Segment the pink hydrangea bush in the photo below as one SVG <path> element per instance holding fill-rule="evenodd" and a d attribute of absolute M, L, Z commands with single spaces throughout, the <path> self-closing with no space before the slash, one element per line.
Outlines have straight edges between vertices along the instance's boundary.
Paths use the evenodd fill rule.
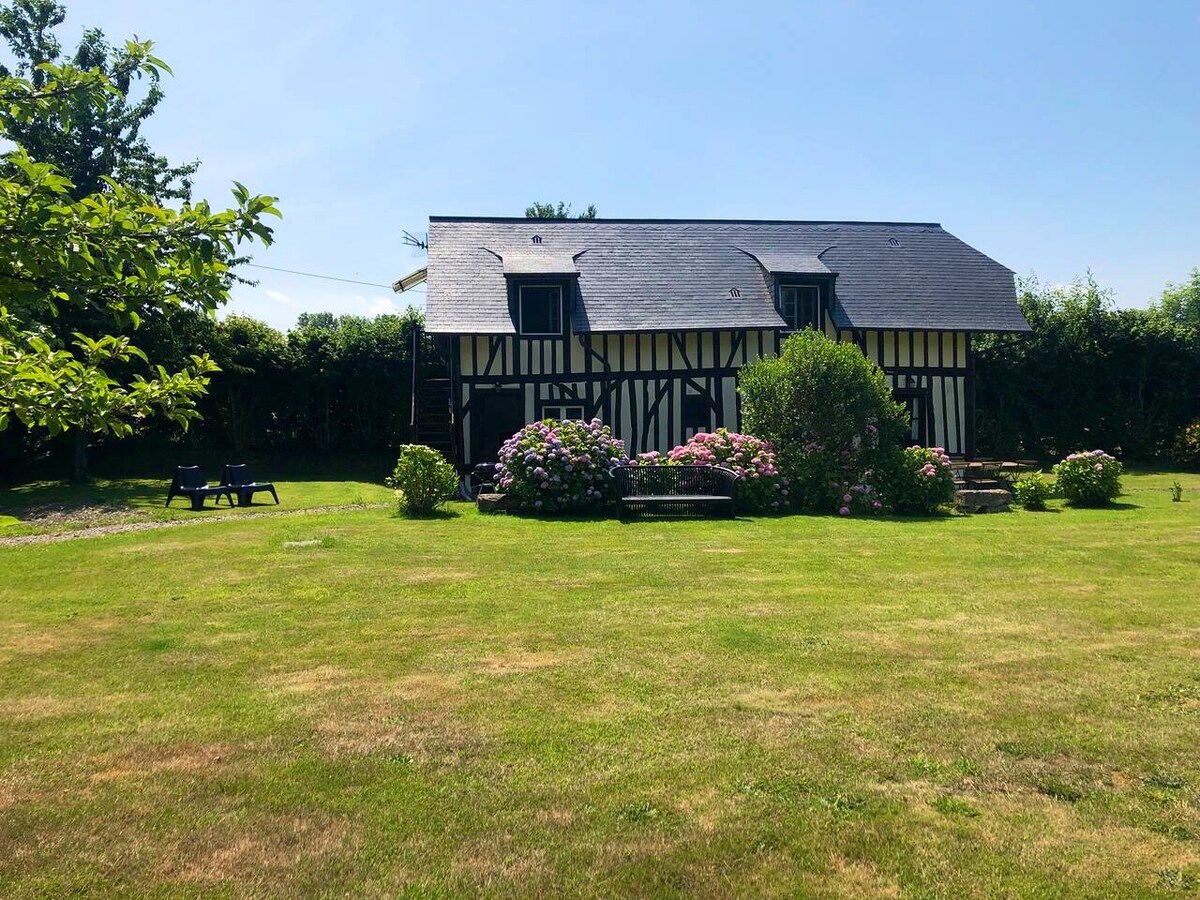
<path fill-rule="evenodd" d="M 1124 469 L 1119 461 L 1104 451 L 1097 450 L 1072 453 L 1053 467 L 1058 492 L 1072 504 L 1079 506 L 1101 506 L 1109 503 L 1121 493 L 1120 477 Z"/>
<path fill-rule="evenodd" d="M 854 483 L 843 481 L 839 486 L 840 492 L 838 514 L 842 516 L 879 514 L 884 511 L 884 504 L 875 482 L 873 470 L 868 469 L 863 471 L 859 480 Z"/>
<path fill-rule="evenodd" d="M 789 505 L 790 485 L 777 467 L 774 450 L 771 444 L 751 435 L 734 432 L 721 428 L 712 433 L 699 432 L 684 444 L 676 447 L 664 455 L 654 452 L 640 454 L 636 461 L 640 465 L 709 465 L 729 468 L 739 476 L 736 491 L 738 507 L 743 512 L 758 514 L 783 511 Z"/>
<path fill-rule="evenodd" d="M 935 513 L 940 507 L 954 501 L 955 484 L 949 455 L 941 447 L 927 448 L 914 445 L 902 451 L 885 481 L 884 492 L 886 505 L 898 514 L 907 515 L 927 515 Z"/>
<path fill-rule="evenodd" d="M 614 438 L 609 427 L 594 418 L 591 422 L 547 420 L 524 426 L 501 446 L 496 474 L 497 486 L 503 492 L 514 495 L 520 508 L 533 512 L 551 514 L 586 511 L 611 502 L 615 496 L 615 484 L 609 473 L 610 468 L 628 462 L 623 442 Z"/>

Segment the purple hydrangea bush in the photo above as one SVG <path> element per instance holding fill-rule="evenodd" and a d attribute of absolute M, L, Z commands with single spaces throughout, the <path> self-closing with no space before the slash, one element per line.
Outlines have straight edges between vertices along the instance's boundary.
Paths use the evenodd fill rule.
<path fill-rule="evenodd" d="M 560 421 L 548 419 L 524 427 L 504 443 L 500 450 L 496 476 L 499 489 L 516 497 L 520 508 L 533 512 L 549 514 L 580 512 L 601 506 L 615 499 L 615 484 L 609 473 L 610 468 L 628 462 L 623 442 L 613 437 L 610 428 L 596 419 L 589 421 Z"/>
<path fill-rule="evenodd" d="M 885 483 L 886 504 L 896 513 L 904 515 L 927 515 L 935 513 L 940 507 L 954 501 L 955 483 L 951 467 L 951 459 L 944 449 L 939 447 L 927 448 L 915 445 L 903 450 Z"/>
<path fill-rule="evenodd" d="M 788 508 L 790 491 L 789 482 L 778 469 L 773 446 L 768 442 L 751 435 L 734 432 L 721 428 L 711 433 L 697 433 L 684 444 L 676 447 L 664 455 L 654 451 L 640 455 L 635 462 L 640 465 L 702 465 L 721 466 L 732 470 L 739 476 L 736 493 L 739 509 L 748 513 L 762 514 L 781 511 Z"/>
<path fill-rule="evenodd" d="M 878 488 L 875 484 L 874 474 L 871 469 L 865 469 L 855 483 L 844 481 L 840 483 L 841 494 L 837 513 L 842 516 L 879 514 L 884 511 L 884 505 Z"/>
<path fill-rule="evenodd" d="M 1101 450 L 1072 453 L 1053 467 L 1058 492 L 1072 504 L 1079 506 L 1101 506 L 1110 502 L 1120 494 L 1120 477 L 1123 471 L 1122 465 L 1116 458 Z"/>

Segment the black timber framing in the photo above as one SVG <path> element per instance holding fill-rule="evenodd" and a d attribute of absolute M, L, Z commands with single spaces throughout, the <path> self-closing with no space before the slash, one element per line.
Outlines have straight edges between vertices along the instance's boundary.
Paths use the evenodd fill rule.
<path fill-rule="evenodd" d="M 599 416 L 614 426 L 625 421 L 631 433 L 624 434 L 631 452 L 653 448 L 659 439 L 681 440 L 683 429 L 675 427 L 683 410 L 677 408 L 686 393 L 700 393 L 712 413 L 713 427 L 736 427 L 740 419 L 740 398 L 725 379 L 736 381 L 738 368 L 778 348 L 787 335 L 774 329 L 710 329 L 582 333 L 540 337 L 503 334 L 448 336 L 454 421 L 452 431 L 459 465 L 463 465 L 468 451 L 465 423 L 478 389 L 528 389 L 527 409 L 539 416 L 542 406 L 564 399 L 580 400 L 588 416 Z M 970 333 L 927 330 L 877 331 L 871 347 L 866 330 L 836 330 L 836 338 L 850 340 L 884 370 L 898 388 L 917 386 L 929 392 L 931 427 L 940 427 L 942 439 L 970 457 L 975 451 L 975 363 Z M 821 294 L 821 316 L 827 316 L 833 300 L 832 282 Z M 469 342 L 469 366 L 464 352 L 463 341 Z M 733 407 L 726 410 L 731 395 Z"/>

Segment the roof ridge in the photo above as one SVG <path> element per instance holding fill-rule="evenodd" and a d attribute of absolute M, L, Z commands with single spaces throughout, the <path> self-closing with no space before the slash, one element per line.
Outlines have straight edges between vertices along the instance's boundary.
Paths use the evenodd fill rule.
<path fill-rule="evenodd" d="M 511 223 L 540 224 L 577 224 L 585 227 L 594 224 L 700 224 L 723 225 L 828 225 L 943 228 L 938 222 L 858 220 L 751 219 L 721 218 L 629 218 L 623 217 L 584 219 L 533 219 L 524 217 L 441 215 L 429 215 L 429 222 L 465 223 L 469 222 L 507 224 Z"/>

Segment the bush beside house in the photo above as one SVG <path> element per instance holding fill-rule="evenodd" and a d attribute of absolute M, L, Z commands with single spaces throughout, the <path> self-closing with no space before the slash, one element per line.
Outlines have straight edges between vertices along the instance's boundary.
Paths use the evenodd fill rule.
<path fill-rule="evenodd" d="M 457 489 L 458 479 L 454 466 L 438 451 L 425 445 L 402 445 L 392 475 L 385 480 L 385 484 L 395 490 L 399 513 L 409 516 L 428 515 L 444 504 Z"/>
<path fill-rule="evenodd" d="M 954 500 L 955 484 L 949 455 L 941 448 L 928 448 L 913 446 L 903 450 L 889 467 L 884 478 L 884 495 L 887 506 L 897 513 L 903 515 L 931 515 Z"/>
<path fill-rule="evenodd" d="M 1019 477 L 1013 484 L 1013 492 L 1016 502 L 1029 511 L 1041 511 L 1046 509 L 1046 503 L 1052 495 L 1053 489 L 1040 472 Z"/>
<path fill-rule="evenodd" d="M 1120 494 L 1120 477 L 1123 471 L 1123 465 L 1112 456 L 1100 449 L 1071 454 L 1053 467 L 1058 492 L 1075 506 L 1101 506 L 1110 502 Z"/>
<path fill-rule="evenodd" d="M 783 345 L 779 357 L 756 361 L 740 370 L 739 382 L 744 430 L 771 443 L 776 449 L 778 467 L 789 480 L 792 502 L 799 508 L 812 511 L 831 512 L 862 506 L 855 498 L 874 497 L 878 492 L 877 476 L 897 454 L 899 443 L 909 425 L 905 409 L 893 399 L 891 389 L 882 371 L 851 344 L 836 342 L 817 332 L 808 330 L 792 335 Z M 872 499 L 866 506 L 877 510 Z"/>
<path fill-rule="evenodd" d="M 581 512 L 607 504 L 614 499 L 613 483 L 608 470 L 627 461 L 623 442 L 613 437 L 610 428 L 596 419 L 589 421 L 561 421 L 548 419 L 524 427 L 501 446 L 495 481 L 499 489 L 515 497 L 518 508 L 543 514 Z"/>

